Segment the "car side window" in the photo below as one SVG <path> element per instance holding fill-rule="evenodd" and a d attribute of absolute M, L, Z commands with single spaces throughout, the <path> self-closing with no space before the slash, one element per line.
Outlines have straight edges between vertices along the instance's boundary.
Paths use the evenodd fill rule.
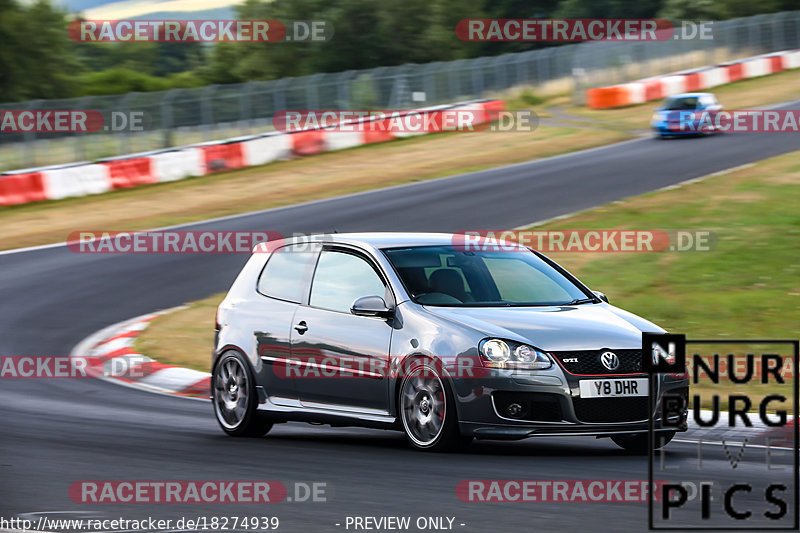
<path fill-rule="evenodd" d="M 332 250 L 324 250 L 320 256 L 314 276 L 311 289 L 310 305 L 321 308 L 338 311 L 349 312 L 354 301 L 360 297 L 369 296 L 379 296 L 386 299 L 386 287 L 375 269 L 363 258 L 355 254 Z"/>
<path fill-rule="evenodd" d="M 308 283 L 319 252 L 319 246 L 314 247 L 308 244 L 298 244 L 285 246 L 274 251 L 268 260 L 259 278 L 257 290 L 263 295 L 296 303 L 303 302 L 308 290 Z"/>

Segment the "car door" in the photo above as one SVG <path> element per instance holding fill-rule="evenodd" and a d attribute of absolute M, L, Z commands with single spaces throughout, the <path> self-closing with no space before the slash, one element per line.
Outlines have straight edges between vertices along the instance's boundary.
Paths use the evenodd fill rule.
<path fill-rule="evenodd" d="M 325 247 L 320 254 L 312 281 L 308 305 L 300 305 L 295 314 L 291 337 L 292 359 L 302 363 L 295 381 L 300 399 L 304 406 L 332 409 L 388 411 L 388 375 L 389 353 L 392 332 L 391 319 L 357 316 L 351 313 L 350 308 L 356 299 L 366 296 L 379 296 L 391 302 L 394 298 L 378 268 L 364 253 L 348 248 Z"/>
<path fill-rule="evenodd" d="M 267 371 L 265 390 L 271 401 L 279 405 L 299 406 L 299 399 L 294 379 L 288 369 L 289 359 L 291 351 L 291 334 L 294 316 L 299 305 L 307 300 L 309 285 L 320 249 L 319 245 L 312 247 L 307 244 L 294 244 L 279 248 L 272 253 L 258 278 L 257 287 L 258 296 L 251 319 L 258 354 Z"/>

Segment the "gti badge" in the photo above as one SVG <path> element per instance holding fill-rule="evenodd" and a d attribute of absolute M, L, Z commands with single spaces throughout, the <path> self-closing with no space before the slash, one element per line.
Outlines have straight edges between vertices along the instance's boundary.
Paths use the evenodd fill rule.
<path fill-rule="evenodd" d="M 608 351 L 601 354 L 601 363 L 607 370 L 612 371 L 616 370 L 619 366 L 619 360 L 616 354 L 612 352 Z"/>
<path fill-rule="evenodd" d="M 563 361 L 565 363 L 576 363 L 578 362 L 578 358 L 564 358 Z"/>

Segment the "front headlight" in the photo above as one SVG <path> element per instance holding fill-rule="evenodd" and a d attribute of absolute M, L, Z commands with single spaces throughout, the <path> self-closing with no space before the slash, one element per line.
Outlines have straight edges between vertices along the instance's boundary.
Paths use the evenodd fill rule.
<path fill-rule="evenodd" d="M 482 362 L 485 366 L 493 368 L 530 369 L 549 369 L 552 365 L 552 361 L 548 354 L 528 345 L 499 339 L 486 339 L 480 343 L 479 348 Z"/>
<path fill-rule="evenodd" d="M 658 111 L 653 114 L 651 121 L 653 123 L 660 122 L 665 119 L 666 114 L 662 111 Z"/>

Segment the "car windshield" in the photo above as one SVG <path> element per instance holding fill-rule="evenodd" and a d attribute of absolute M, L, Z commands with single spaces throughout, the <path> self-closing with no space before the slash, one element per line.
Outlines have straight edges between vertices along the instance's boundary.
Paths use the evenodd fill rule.
<path fill-rule="evenodd" d="M 695 97 L 673 97 L 667 99 L 664 103 L 663 108 L 666 110 L 693 110 L 698 108 L 699 102 L 699 98 Z"/>
<path fill-rule="evenodd" d="M 537 255 L 526 249 L 511 251 L 466 251 L 456 246 L 419 246 L 383 250 L 397 272 L 413 300 L 421 304 L 437 306 L 541 306 L 583 302 L 593 300 L 582 289 Z"/>

